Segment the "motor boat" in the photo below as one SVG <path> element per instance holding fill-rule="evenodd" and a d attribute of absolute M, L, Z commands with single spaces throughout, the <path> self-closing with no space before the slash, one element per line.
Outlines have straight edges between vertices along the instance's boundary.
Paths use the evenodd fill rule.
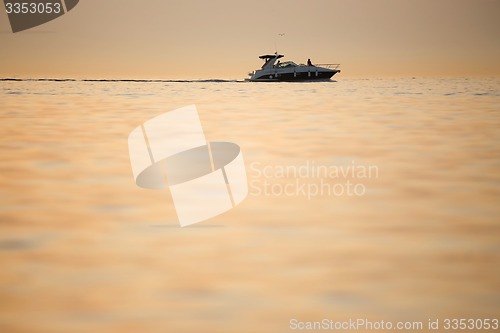
<path fill-rule="evenodd" d="M 283 55 L 276 53 L 273 55 L 263 55 L 258 57 L 264 61 L 263 66 L 259 69 L 249 73 L 248 81 L 269 81 L 273 82 L 278 81 L 322 81 L 329 80 L 334 75 L 340 72 L 338 68 L 340 64 L 312 64 L 309 59 L 307 64 L 297 64 L 292 61 L 281 62 L 279 59 L 283 58 L 285 56 Z"/>

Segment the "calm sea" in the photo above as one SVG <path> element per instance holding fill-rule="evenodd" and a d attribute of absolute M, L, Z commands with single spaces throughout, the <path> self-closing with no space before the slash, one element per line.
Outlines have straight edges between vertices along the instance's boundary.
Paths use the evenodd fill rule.
<path fill-rule="evenodd" d="M 0 81 L 0 332 L 241 332 L 293 332 L 292 323 L 327 319 L 341 322 L 359 318 L 375 322 L 422 321 L 425 332 L 429 321 L 439 319 L 440 330 L 447 318 L 498 318 L 500 311 L 500 89 L 500 80 L 456 78 L 340 79 L 336 82 L 308 83 L 254 83 L 218 80 L 198 81 Z M 138 125 L 159 114 L 190 104 L 196 104 L 207 140 L 235 142 L 242 148 L 251 191 L 243 203 L 222 215 L 190 227 L 180 228 L 168 190 L 145 190 L 134 185 L 127 148 L 127 135 Z M 357 332 L 373 332 L 368 327 L 359 327 Z"/>

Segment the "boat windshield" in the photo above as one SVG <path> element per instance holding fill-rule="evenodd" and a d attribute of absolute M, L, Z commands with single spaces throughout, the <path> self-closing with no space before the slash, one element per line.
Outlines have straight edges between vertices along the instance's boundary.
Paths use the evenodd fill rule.
<path fill-rule="evenodd" d="M 288 61 L 281 63 L 277 66 L 280 68 L 293 67 L 297 67 L 297 64 L 291 61 Z"/>

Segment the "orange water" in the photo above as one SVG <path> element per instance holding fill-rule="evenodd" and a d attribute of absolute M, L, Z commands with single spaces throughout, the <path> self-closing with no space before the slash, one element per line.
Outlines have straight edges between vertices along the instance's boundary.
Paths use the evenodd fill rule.
<path fill-rule="evenodd" d="M 0 332 L 290 332 L 289 320 L 316 321 L 325 318 L 341 321 L 363 317 L 376 321 L 422 321 L 427 325 L 428 319 L 499 317 L 500 309 L 500 94 L 500 79 L 416 79 L 343 79 L 329 83 L 164 82 L 0 82 L 0 322 Z M 256 193 L 255 187 L 240 206 L 218 217 L 187 228 L 179 228 L 169 191 L 142 190 L 133 183 L 126 140 L 131 129 L 155 115 L 192 103 L 197 105 L 208 141 L 233 141 L 241 146 L 249 177 L 259 190 L 266 180 L 279 186 L 295 182 L 294 175 L 265 177 L 257 173 L 265 167 L 299 166 L 308 163 L 327 166 L 372 165 L 378 169 L 377 177 L 326 179 L 329 183 L 357 181 L 367 190 L 362 196 L 324 195 L 312 196 Z M 318 179 L 306 178 L 299 181 L 316 184 Z"/>

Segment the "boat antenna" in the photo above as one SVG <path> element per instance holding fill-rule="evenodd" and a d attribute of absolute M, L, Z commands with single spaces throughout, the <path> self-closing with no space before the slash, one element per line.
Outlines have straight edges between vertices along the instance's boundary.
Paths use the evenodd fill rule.
<path fill-rule="evenodd" d="M 276 52 L 274 53 L 278 54 L 277 42 L 275 38 L 275 50 Z M 284 37 L 285 35 L 285 33 L 278 33 L 279 38 L 280 37 Z"/>

